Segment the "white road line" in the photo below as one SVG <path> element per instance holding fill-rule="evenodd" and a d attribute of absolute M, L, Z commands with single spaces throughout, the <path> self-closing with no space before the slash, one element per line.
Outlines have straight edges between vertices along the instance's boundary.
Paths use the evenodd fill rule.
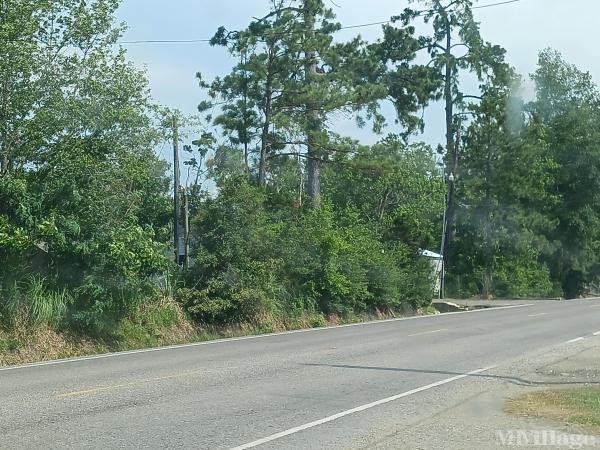
<path fill-rule="evenodd" d="M 577 342 L 581 341 L 585 339 L 585 337 L 577 337 L 579 338 L 572 339 L 566 342 L 568 344 Z"/>
<path fill-rule="evenodd" d="M 498 366 L 492 366 L 480 369 L 449 378 L 395 395 L 340 412 L 336 414 L 311 422 L 265 437 L 261 439 L 232 448 L 231 450 L 242 450 L 256 447 L 269 442 L 333 421 L 349 415 L 364 411 L 399 399 L 413 395 L 420 392 L 435 388 L 458 380 L 490 370 Z"/>
<path fill-rule="evenodd" d="M 212 345 L 238 341 L 267 338 L 277 336 L 300 333 L 319 332 L 342 328 L 363 326 L 418 319 L 432 319 L 451 315 L 479 313 L 502 310 L 535 306 L 534 304 L 521 304 L 508 306 L 444 313 L 440 314 L 399 318 L 349 324 L 327 327 L 303 329 L 274 333 L 219 339 L 193 343 L 159 347 L 119 352 L 115 352 L 89 356 L 64 359 L 4 367 L 0 367 L 0 372 L 6 371 L 53 365 L 108 358 L 178 349 L 208 345 Z"/>
<path fill-rule="evenodd" d="M 599 336 L 600 335 L 600 331 L 593 333 L 593 336 Z"/>
<path fill-rule="evenodd" d="M 528 315 L 528 317 L 532 318 L 544 316 L 548 314 L 549 313 L 540 313 L 538 314 Z"/>

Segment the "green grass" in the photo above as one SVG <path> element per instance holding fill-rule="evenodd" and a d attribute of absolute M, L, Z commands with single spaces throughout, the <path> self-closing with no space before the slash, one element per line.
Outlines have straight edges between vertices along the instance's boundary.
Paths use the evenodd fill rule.
<path fill-rule="evenodd" d="M 16 338 L 10 337 L 8 338 L 4 338 L 0 337 L 0 353 L 7 352 L 9 352 L 17 350 L 22 344 L 20 340 Z"/>
<path fill-rule="evenodd" d="M 4 322 L 9 322 L 21 319 L 27 321 L 32 327 L 49 326 L 57 328 L 62 324 L 65 317 L 68 306 L 73 302 L 72 298 L 66 289 L 58 290 L 51 289 L 45 278 L 37 276 L 31 276 L 25 281 L 14 285 L 8 292 L 3 305 L 4 314 L 0 317 L 4 317 Z"/>
<path fill-rule="evenodd" d="M 65 299 L 58 296 L 59 300 L 52 299 L 47 290 L 40 289 L 38 294 L 29 297 L 29 305 L 38 303 L 46 305 L 32 315 L 32 309 L 25 309 L 26 316 L 7 327 L 0 326 L 0 366 L 87 355 L 112 351 L 121 351 L 212 340 L 222 338 L 245 336 L 300 329 L 320 327 L 390 318 L 394 314 L 360 315 L 353 315 L 349 317 L 325 317 L 322 313 L 306 312 L 289 317 L 284 315 L 266 315 L 253 323 L 246 323 L 226 325 L 205 325 L 193 323 L 185 314 L 177 302 L 167 299 L 143 303 L 116 324 L 110 334 L 105 336 L 87 335 L 71 331 L 67 327 L 57 328 L 52 323 L 62 310 Z"/>
<path fill-rule="evenodd" d="M 543 418 L 559 421 L 574 426 L 582 426 L 596 433 L 600 433 L 600 386 L 587 386 L 573 389 L 549 390 L 531 392 L 510 400 L 507 405 L 507 410 L 513 414 L 530 417 Z"/>

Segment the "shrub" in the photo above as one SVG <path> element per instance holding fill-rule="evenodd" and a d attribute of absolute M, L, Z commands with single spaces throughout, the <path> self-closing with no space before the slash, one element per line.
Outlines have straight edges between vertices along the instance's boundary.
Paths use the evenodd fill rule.
<path fill-rule="evenodd" d="M 190 324 L 180 305 L 170 298 L 147 299 L 147 300 L 122 318 L 113 331 L 110 340 L 115 342 L 120 349 L 137 348 L 174 344 L 188 341 L 197 336 L 197 331 Z"/>
<path fill-rule="evenodd" d="M 386 245 L 376 225 L 365 221 L 357 211 L 349 208 L 337 210 L 325 201 L 321 208 L 303 210 L 279 205 L 274 211 L 268 208 L 268 199 L 264 191 L 248 184 L 245 179 L 223 180 L 217 199 L 207 199 L 194 221 L 194 239 L 197 250 L 195 267 L 189 273 L 186 280 L 187 287 L 178 291 L 178 299 L 195 320 L 208 324 L 254 322 L 266 316 L 294 317 L 331 315 L 346 316 L 400 308 L 405 303 L 416 308 L 431 301 L 432 289 L 429 266 L 404 244 Z"/>

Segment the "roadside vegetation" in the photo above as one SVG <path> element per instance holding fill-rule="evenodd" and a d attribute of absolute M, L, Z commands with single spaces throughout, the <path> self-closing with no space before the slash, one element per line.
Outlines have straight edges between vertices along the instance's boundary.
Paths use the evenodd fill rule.
<path fill-rule="evenodd" d="M 586 387 L 532 392 L 523 395 L 509 401 L 508 406 L 508 411 L 514 414 L 522 416 L 543 419 L 547 419 L 571 426 L 583 428 L 588 432 L 600 434 L 600 386 L 587 386 Z"/>
<path fill-rule="evenodd" d="M 118 42 L 124 29 L 114 19 L 120 0 L 1 0 L 0 9 L 0 364 L 102 351 L 171 344 L 237 334 L 266 332 L 427 311 L 434 295 L 431 264 L 420 251 L 439 251 L 444 233 L 448 297 L 576 297 L 595 287 L 600 273 L 600 147 L 600 93 L 591 78 L 550 49 L 541 52 L 537 71 L 532 75 L 536 98 L 523 98 L 525 81 L 506 63 L 504 50 L 481 37 L 469 0 L 418 2 L 383 27 L 379 41 L 339 40 L 340 25 L 323 0 L 265 2 L 266 9 L 245 30 L 216 29 L 210 44 L 229 54 L 234 62 L 231 72 L 213 81 L 198 76 L 199 117 L 190 118 L 152 102 L 145 73 L 133 67 Z M 173 263 L 172 170 L 154 151 L 179 133 L 182 144 L 182 183 L 178 190 L 183 239 L 191 250 L 182 268 Z M 425 126 L 423 111 L 439 101 L 446 107 L 445 142 L 436 149 L 418 141 Z M 373 146 L 340 134 L 341 119 L 350 119 L 379 137 Z M 425 19 L 430 31 L 416 36 L 414 24 Z M 381 110 L 385 102 L 393 104 L 396 117 L 386 117 Z M 477 79 L 475 92 L 468 90 L 467 79 Z"/>

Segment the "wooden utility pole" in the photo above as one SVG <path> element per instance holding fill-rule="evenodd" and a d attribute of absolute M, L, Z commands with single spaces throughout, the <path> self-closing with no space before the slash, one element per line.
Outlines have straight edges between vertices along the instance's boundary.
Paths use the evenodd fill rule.
<path fill-rule="evenodd" d="M 440 286 L 438 296 L 439 299 L 445 299 L 445 257 L 444 259 L 445 245 L 446 232 L 447 224 L 447 201 L 448 197 L 447 192 L 444 197 L 444 204 L 443 221 L 440 251 L 441 258 L 440 279 Z"/>
<path fill-rule="evenodd" d="M 444 263 L 444 272 L 448 270 L 450 264 L 448 248 L 452 240 L 451 231 L 454 225 L 454 184 L 449 178 L 455 176 L 455 159 L 454 112 L 454 99 L 452 89 L 452 78 L 453 72 L 451 64 L 452 38 L 450 22 L 446 12 L 445 21 L 446 19 L 446 46 L 444 50 L 446 55 L 444 83 L 445 116 L 446 128 L 446 162 L 448 182 L 448 187 L 446 211 L 446 215 L 444 227 L 444 237 L 443 241 L 444 245 L 442 254 Z"/>
<path fill-rule="evenodd" d="M 189 193 L 187 189 L 184 193 L 184 258 L 183 265 L 185 269 L 189 269 L 190 265 L 190 247 L 189 243 L 190 239 L 189 218 Z"/>
<path fill-rule="evenodd" d="M 442 252 L 444 269 L 444 278 L 451 266 L 449 247 L 455 236 L 456 208 L 456 194 L 455 190 L 459 167 L 458 156 L 460 140 L 460 124 L 457 132 L 456 141 L 453 142 L 453 152 L 450 169 L 447 180 L 448 184 L 447 198 L 447 202 L 445 210 L 444 227 L 444 235 Z"/>
<path fill-rule="evenodd" d="M 173 239 L 175 260 L 176 264 L 181 265 L 180 256 L 180 212 L 179 198 L 180 184 L 179 146 L 179 134 L 177 117 L 174 115 L 172 119 L 173 145 L 173 156 L 174 160 L 173 164 L 174 176 L 173 199 Z"/>

